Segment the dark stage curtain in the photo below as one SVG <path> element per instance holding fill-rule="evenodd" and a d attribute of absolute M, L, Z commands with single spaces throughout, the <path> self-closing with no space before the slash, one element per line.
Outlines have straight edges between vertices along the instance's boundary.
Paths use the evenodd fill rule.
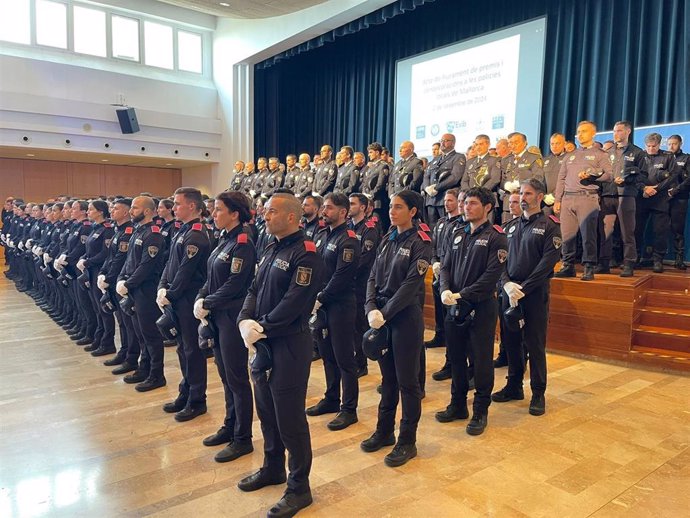
<path fill-rule="evenodd" d="M 618 119 L 627 119 L 637 126 L 689 120 L 688 94 L 690 89 L 690 0 L 583 0 L 576 2 L 565 0 L 491 0 L 481 3 L 458 0 L 438 0 L 426 3 L 420 0 L 400 0 L 363 18 L 260 64 L 255 67 L 255 154 L 284 156 L 292 152 L 314 152 L 325 142 L 337 148 L 348 143 L 361 151 L 373 140 L 393 148 L 396 60 L 541 16 L 547 15 L 547 31 L 541 119 L 541 141 L 537 143 L 548 153 L 548 135 L 560 130 L 572 139 L 577 121 L 587 119 L 595 121 L 601 129 L 611 128 Z"/>

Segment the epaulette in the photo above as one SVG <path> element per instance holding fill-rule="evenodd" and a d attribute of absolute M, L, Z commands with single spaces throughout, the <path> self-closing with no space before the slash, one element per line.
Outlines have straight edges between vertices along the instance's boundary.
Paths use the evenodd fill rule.
<path fill-rule="evenodd" d="M 126 227 L 124 231 L 125 234 L 132 234 L 133 232 L 133 227 L 131 226 L 127 227 Z"/>
<path fill-rule="evenodd" d="M 83 220 L 82 223 L 84 226 L 91 226 L 92 224 L 93 223 L 89 220 Z"/>
<path fill-rule="evenodd" d="M 551 214 L 550 216 L 549 214 L 549 218 L 556 223 L 558 224 L 562 223 L 560 221 L 555 215 Z"/>
<path fill-rule="evenodd" d="M 356 234 L 353 230 L 349 229 L 347 229 L 348 236 L 351 238 L 356 238 Z"/>
<path fill-rule="evenodd" d="M 500 225 L 496 224 L 492 226 L 495 230 L 501 234 L 505 234 L 505 232 L 503 228 Z"/>
<path fill-rule="evenodd" d="M 198 231 L 202 231 L 203 229 L 203 224 L 201 223 L 194 223 L 192 226 L 192 230 Z"/>
<path fill-rule="evenodd" d="M 160 233 L 160 227 L 156 225 L 152 225 L 151 228 L 152 233 Z"/>
<path fill-rule="evenodd" d="M 430 232 L 431 230 L 429 226 L 426 223 L 422 222 L 419 225 L 420 230 L 424 231 L 425 232 Z"/>
<path fill-rule="evenodd" d="M 240 244 L 244 244 L 248 243 L 248 237 L 246 233 L 239 233 L 237 237 L 237 243 Z"/>
<path fill-rule="evenodd" d="M 374 215 L 372 215 L 370 219 L 372 221 L 377 222 L 379 221 L 378 216 Z"/>
<path fill-rule="evenodd" d="M 324 221 L 325 220 L 319 219 L 318 225 L 320 226 L 318 227 L 324 228 L 326 225 Z"/>
<path fill-rule="evenodd" d="M 430 237 L 424 232 L 420 230 L 419 229 L 418 234 L 422 240 L 426 242 L 430 242 L 432 241 Z"/>
<path fill-rule="evenodd" d="M 182 226 L 180 221 L 175 221 L 174 225 L 176 229 L 180 229 L 181 227 Z"/>
<path fill-rule="evenodd" d="M 315 253 L 317 249 L 315 244 L 313 241 L 305 240 L 304 243 L 305 248 L 307 252 L 310 252 Z"/>
<path fill-rule="evenodd" d="M 369 228 L 375 228 L 376 226 L 376 224 L 372 221 L 367 221 L 366 223 L 365 221 L 365 226 Z"/>

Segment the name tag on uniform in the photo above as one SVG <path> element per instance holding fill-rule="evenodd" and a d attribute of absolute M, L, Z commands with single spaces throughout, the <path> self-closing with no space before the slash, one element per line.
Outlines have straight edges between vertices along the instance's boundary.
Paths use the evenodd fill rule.
<path fill-rule="evenodd" d="M 401 248 L 398 250 L 398 254 L 405 257 L 409 257 L 410 255 L 410 249 L 405 248 Z"/>
<path fill-rule="evenodd" d="M 634 161 L 634 156 L 630 155 L 631 156 L 624 156 L 625 161 L 632 162 Z"/>
<path fill-rule="evenodd" d="M 333 243 L 331 243 L 327 245 L 327 250 L 330 251 L 336 251 L 337 249 L 337 245 Z"/>
<path fill-rule="evenodd" d="M 474 244 L 476 246 L 488 246 L 488 239 L 477 239 Z"/>
<path fill-rule="evenodd" d="M 290 264 L 289 262 L 278 258 L 277 257 L 274 261 L 273 266 L 280 269 L 284 271 L 288 271 Z"/>
<path fill-rule="evenodd" d="M 541 228 L 533 228 L 532 230 L 532 234 L 543 235 L 544 235 L 545 231 L 545 229 Z"/>
<path fill-rule="evenodd" d="M 142 244 L 142 240 L 138 238 L 135 241 L 135 245 L 141 246 Z"/>
<path fill-rule="evenodd" d="M 585 154 L 584 159 L 589 161 L 593 161 L 597 158 L 593 155 L 586 155 Z"/>
<path fill-rule="evenodd" d="M 227 262 L 227 260 L 229 256 L 230 255 L 225 252 L 223 252 L 218 255 L 218 259 L 224 262 Z"/>

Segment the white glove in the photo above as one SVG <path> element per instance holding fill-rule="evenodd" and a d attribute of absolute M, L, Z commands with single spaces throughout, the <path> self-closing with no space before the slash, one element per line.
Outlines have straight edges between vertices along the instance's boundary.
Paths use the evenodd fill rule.
<path fill-rule="evenodd" d="M 509 303 L 511 307 L 516 307 L 519 300 L 525 296 L 522 290 L 522 286 L 516 283 L 512 282 L 508 282 L 504 284 L 503 288 L 505 292 L 509 298 Z"/>
<path fill-rule="evenodd" d="M 204 308 L 203 305 L 204 299 L 202 298 L 195 301 L 193 309 L 193 313 L 196 318 L 203 321 L 210 311 Z"/>
<path fill-rule="evenodd" d="M 24 243 L 21 241 L 20 241 L 17 247 L 21 250 L 24 250 Z"/>
<path fill-rule="evenodd" d="M 252 189 L 249 191 L 249 195 L 250 194 L 252 198 L 256 197 L 256 191 Z"/>
<path fill-rule="evenodd" d="M 317 197 L 315 196 L 320 196 L 318 192 L 314 191 L 312 191 L 312 196 Z"/>
<path fill-rule="evenodd" d="M 53 265 L 54 267 L 58 272 L 62 272 L 64 269 L 64 265 L 61 263 L 57 261 L 55 261 Z"/>
<path fill-rule="evenodd" d="M 515 181 L 508 181 L 504 184 L 504 188 L 507 193 L 511 193 L 516 190 L 520 188 L 520 184 L 518 180 L 513 180 Z"/>
<path fill-rule="evenodd" d="M 250 354 L 254 348 L 253 354 L 257 354 L 253 344 L 259 340 L 267 337 L 263 332 L 263 327 L 257 322 L 255 320 L 247 319 L 248 320 L 243 320 L 237 325 L 246 347 L 250 350 Z"/>
<path fill-rule="evenodd" d="M 85 268 L 85 262 L 86 260 L 82 258 L 78 261 L 76 266 L 80 271 L 84 272 Z"/>
<path fill-rule="evenodd" d="M 432 271 L 434 276 L 439 277 L 441 268 L 441 263 L 437 261 L 432 264 Z"/>
<path fill-rule="evenodd" d="M 317 299 L 315 302 L 312 312 L 312 314 L 315 314 L 322 305 L 322 303 Z"/>
<path fill-rule="evenodd" d="M 13 241 L 9 239 L 8 244 L 10 247 L 11 248 L 15 248 L 15 245 Z"/>
<path fill-rule="evenodd" d="M 374 329 L 378 329 L 382 327 L 386 322 L 381 311 L 377 309 L 378 310 L 373 310 L 368 313 L 367 316 L 370 327 Z"/>
<path fill-rule="evenodd" d="M 44 253 L 43 256 L 43 261 L 45 266 L 47 267 L 49 263 L 53 261 L 53 258 L 50 257 L 48 253 Z"/>
<path fill-rule="evenodd" d="M 437 194 L 436 185 L 437 184 L 432 184 L 434 185 L 427 186 L 424 190 L 428 196 L 434 196 Z"/>
<path fill-rule="evenodd" d="M 43 248 L 39 246 L 36 246 L 35 249 L 35 254 L 40 257 L 41 256 L 43 255 Z"/>
<path fill-rule="evenodd" d="M 441 294 L 441 300 L 444 305 L 455 305 L 457 300 L 461 298 L 460 293 L 454 293 L 450 290 L 444 290 Z"/>
<path fill-rule="evenodd" d="M 170 305 L 170 301 L 166 298 L 167 293 L 167 289 L 163 288 L 160 288 L 157 293 L 156 302 L 158 306 L 162 308 L 163 307 L 167 305 Z"/>
<path fill-rule="evenodd" d="M 28 239 L 26 242 L 25 247 L 28 249 L 32 248 L 33 241 L 32 239 Z"/>
<path fill-rule="evenodd" d="M 67 263 L 66 258 L 66 254 L 62 254 L 57 258 L 56 263 L 62 264 L 60 265 L 65 266 Z"/>
<path fill-rule="evenodd" d="M 109 285 L 105 280 L 105 276 L 104 274 L 100 274 L 97 278 L 97 286 L 104 294 Z"/>
<path fill-rule="evenodd" d="M 125 284 L 126 280 L 121 280 L 117 282 L 116 287 L 116 291 L 121 297 L 125 297 L 128 293 L 128 290 Z"/>
<path fill-rule="evenodd" d="M 549 206 L 552 206 L 555 202 L 555 196 L 551 193 L 549 193 L 544 196 L 544 203 Z"/>

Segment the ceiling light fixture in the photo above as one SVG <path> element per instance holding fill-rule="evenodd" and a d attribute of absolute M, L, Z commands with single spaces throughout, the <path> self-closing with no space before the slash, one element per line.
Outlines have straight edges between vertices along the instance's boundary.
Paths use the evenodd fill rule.
<path fill-rule="evenodd" d="M 108 162 L 110 160 L 106 159 L 103 159 L 100 161 L 104 162 Z"/>
<path fill-rule="evenodd" d="M 35 154 L 31 154 L 29 153 L 27 154 L 26 155 L 26 156 L 31 157 L 35 157 Z"/>
<path fill-rule="evenodd" d="M 230 4 L 229 4 L 225 2 L 220 2 L 219 5 L 225 7 L 230 7 Z"/>

